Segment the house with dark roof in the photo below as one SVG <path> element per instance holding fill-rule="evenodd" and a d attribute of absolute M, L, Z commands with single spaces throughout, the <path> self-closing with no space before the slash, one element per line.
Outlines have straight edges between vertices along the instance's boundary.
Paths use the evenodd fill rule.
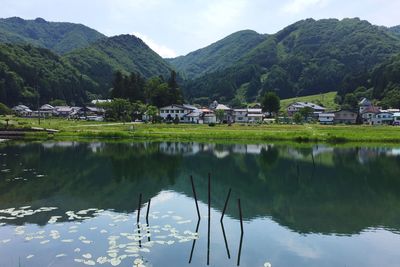
<path fill-rule="evenodd" d="M 362 121 L 365 124 L 370 124 L 373 117 L 377 114 L 381 112 L 379 108 L 371 105 L 372 106 L 365 107 L 361 109 L 360 107 L 360 111 L 362 110 L 362 112 L 360 112 L 360 114 Z"/>
<path fill-rule="evenodd" d="M 318 114 L 321 113 L 325 112 L 326 108 L 323 107 L 319 105 L 309 102 L 297 102 L 290 104 L 287 108 L 287 112 L 289 116 L 293 116 L 294 114 L 298 112 L 302 109 L 307 107 L 312 109 L 315 116 L 316 117 L 318 117 Z"/>
<path fill-rule="evenodd" d="M 358 115 L 358 113 L 353 111 L 347 110 L 340 110 L 335 112 L 334 111 L 335 116 L 334 119 L 334 123 L 337 124 L 356 124 Z"/>

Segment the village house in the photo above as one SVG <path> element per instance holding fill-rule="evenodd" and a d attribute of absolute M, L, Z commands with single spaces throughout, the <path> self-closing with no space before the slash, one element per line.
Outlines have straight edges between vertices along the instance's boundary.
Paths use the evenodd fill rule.
<path fill-rule="evenodd" d="M 235 123 L 246 123 L 247 121 L 247 113 L 248 113 L 247 109 L 234 109 L 233 112 L 233 118 Z"/>
<path fill-rule="evenodd" d="M 159 109 L 160 116 L 164 121 L 168 121 L 172 122 L 175 118 L 178 118 L 179 122 L 184 122 L 184 117 L 189 114 L 196 110 L 197 110 L 197 108 L 193 106 L 184 104 L 185 105 L 181 105 L 174 104 Z"/>
<path fill-rule="evenodd" d="M 392 125 L 393 123 L 394 118 L 393 117 L 393 113 L 387 112 L 382 112 L 375 114 L 371 120 L 371 125 Z"/>
<path fill-rule="evenodd" d="M 222 122 L 229 123 L 233 122 L 234 120 L 233 114 L 233 110 L 225 105 L 221 104 L 219 104 L 215 107 L 214 112 L 215 112 L 219 110 L 222 110 L 224 114 L 224 118 L 223 116 Z"/>
<path fill-rule="evenodd" d="M 318 119 L 319 123 L 322 124 L 326 125 L 330 124 L 334 124 L 335 114 L 331 112 L 332 113 L 320 113 Z"/>
<path fill-rule="evenodd" d="M 238 123 L 247 123 L 262 122 L 264 115 L 261 108 L 249 108 L 245 109 L 233 109 L 232 113 L 233 117 L 233 122 Z"/>
<path fill-rule="evenodd" d="M 290 104 L 287 108 L 287 112 L 289 116 L 293 116 L 294 114 L 298 112 L 302 109 L 307 107 L 312 109 L 314 114 L 314 117 L 318 117 L 318 114 L 321 113 L 325 112 L 326 109 L 323 107 L 319 105 L 309 102 L 297 102 Z"/>
<path fill-rule="evenodd" d="M 215 113 L 211 110 L 207 108 L 202 108 L 201 110 L 203 123 L 205 124 L 216 123 L 216 118 Z"/>
<path fill-rule="evenodd" d="M 93 105 L 108 103 L 112 102 L 112 100 L 110 99 L 95 99 L 97 100 L 92 100 L 91 103 Z"/>
<path fill-rule="evenodd" d="M 41 106 L 38 111 L 34 111 L 32 114 L 36 116 L 38 116 L 38 114 L 42 117 L 50 117 L 52 116 L 54 111 L 54 107 L 49 104 L 45 104 Z"/>
<path fill-rule="evenodd" d="M 28 107 L 24 105 L 18 105 L 12 108 L 12 109 L 16 114 L 18 116 L 24 117 L 28 117 L 32 115 L 33 111 Z"/>
<path fill-rule="evenodd" d="M 203 113 L 198 109 L 196 108 L 189 113 L 183 116 L 183 121 L 180 122 L 189 123 L 201 124 L 203 123 L 203 119 L 202 117 Z"/>
<path fill-rule="evenodd" d="M 341 110 L 334 112 L 335 116 L 334 121 L 335 124 L 356 124 L 358 115 L 357 113 L 352 111 L 346 110 Z"/>
<path fill-rule="evenodd" d="M 393 113 L 393 125 L 396 126 L 400 126 L 400 112 L 397 112 Z"/>
<path fill-rule="evenodd" d="M 55 106 L 53 111 L 53 115 L 55 116 L 62 117 L 70 117 L 70 116 L 73 112 L 74 111 L 72 107 L 66 106 Z"/>
<path fill-rule="evenodd" d="M 264 115 L 261 108 L 249 108 L 247 111 L 247 121 L 250 123 L 258 122 L 262 122 L 264 117 Z"/>
<path fill-rule="evenodd" d="M 373 107 L 373 103 L 369 100 L 367 98 L 363 98 L 359 103 L 359 114 L 363 114 L 365 111 L 365 110 L 370 108 Z"/>
<path fill-rule="evenodd" d="M 373 117 L 377 114 L 381 112 L 379 108 L 378 107 L 370 106 L 366 107 L 368 108 L 363 108 L 361 112 L 360 113 L 361 118 L 363 123 L 366 124 L 371 124 L 371 121 Z"/>

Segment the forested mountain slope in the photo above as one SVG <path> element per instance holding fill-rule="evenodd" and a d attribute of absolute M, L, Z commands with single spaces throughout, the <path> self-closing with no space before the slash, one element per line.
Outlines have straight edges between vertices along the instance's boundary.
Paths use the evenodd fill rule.
<path fill-rule="evenodd" d="M 140 39 L 132 35 L 122 35 L 113 37 L 102 39 L 88 47 L 74 51 L 64 56 L 73 66 L 93 80 L 97 82 L 100 91 L 104 94 L 112 87 L 111 83 L 115 72 L 120 71 L 126 74 L 133 72 L 138 73 L 146 78 L 162 75 L 166 77 L 170 74 L 171 66 L 151 49 Z"/>
<path fill-rule="evenodd" d="M 59 54 L 63 54 L 79 48 L 85 47 L 94 42 L 106 36 L 86 26 L 79 24 L 60 22 L 49 22 L 41 18 L 38 18 L 34 20 L 26 20 L 16 17 L 11 18 L 0 19 L 0 42 L 6 43 L 23 44 L 31 44 L 40 47 L 47 48 Z"/>
<path fill-rule="evenodd" d="M 87 99 L 87 93 L 96 90 L 95 83 L 83 75 L 62 58 L 47 49 L 41 48 L 36 48 L 30 45 L 22 45 L 0 44 L 0 102 L 12 106 L 21 103 L 30 104 L 32 105 L 38 101 L 41 103 L 46 103 L 53 99 L 60 99 L 65 100 L 70 104 L 83 104 Z M 38 92 L 40 96 L 38 99 Z"/>
<path fill-rule="evenodd" d="M 193 101 L 204 102 L 206 97 L 227 101 L 253 101 L 262 93 L 268 90 L 276 91 L 283 98 L 334 91 L 342 92 L 357 89 L 355 88 L 346 88 L 346 81 L 370 72 L 381 63 L 400 52 L 400 38 L 387 28 L 375 26 L 366 21 L 358 19 L 327 19 L 319 20 L 307 19 L 291 25 L 273 35 L 268 36 L 264 41 L 249 51 L 239 60 L 229 68 L 205 75 L 186 83 L 185 90 L 185 96 Z"/>
<path fill-rule="evenodd" d="M 258 34 L 257 32 L 249 30 L 244 30 L 232 34 L 219 41 L 208 46 L 190 53 L 187 55 L 168 60 L 176 69 L 177 71 L 181 72 L 183 76 L 189 79 L 197 78 L 205 74 L 229 67 L 236 63 L 247 52 L 255 47 L 267 38 L 265 35 Z"/>

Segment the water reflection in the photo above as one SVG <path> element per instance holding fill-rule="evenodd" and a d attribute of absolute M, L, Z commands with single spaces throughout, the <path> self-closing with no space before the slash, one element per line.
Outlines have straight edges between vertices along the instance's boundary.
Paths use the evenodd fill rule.
<path fill-rule="evenodd" d="M 1 178 L 0 183 L 0 208 L 17 207 L 28 205 L 35 207 L 58 206 L 60 213 L 94 207 L 101 209 L 112 209 L 118 212 L 133 212 L 138 205 L 137 195 L 142 192 L 144 199 L 150 199 L 163 190 L 171 190 L 192 197 L 192 189 L 188 176 L 193 175 L 196 179 L 199 200 L 207 204 L 207 172 L 213 173 L 212 202 L 213 208 L 223 210 L 227 188 L 231 186 L 234 199 L 241 198 L 244 212 L 244 219 L 248 221 L 262 217 L 269 217 L 294 231 L 302 233 L 315 233 L 352 235 L 370 227 L 381 227 L 400 232 L 400 162 L 399 149 L 354 147 L 350 148 L 339 148 L 324 146 L 299 147 L 268 145 L 231 145 L 188 143 L 115 143 L 46 142 L 36 143 L 2 144 L 0 151 Z M 43 225 L 48 222 L 38 214 L 29 218 L 29 222 Z M 238 211 L 228 206 L 227 216 L 238 219 Z M 26 223 L 26 218 L 19 218 L 12 223 L 21 224 Z"/>

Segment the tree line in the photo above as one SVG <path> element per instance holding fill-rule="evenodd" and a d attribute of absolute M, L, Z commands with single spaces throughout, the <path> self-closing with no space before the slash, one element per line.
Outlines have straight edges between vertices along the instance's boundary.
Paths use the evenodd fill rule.
<path fill-rule="evenodd" d="M 127 75 L 118 70 L 115 74 L 111 91 L 111 97 L 114 99 L 110 102 L 101 104 L 100 106 L 106 109 L 106 120 L 126 121 L 142 119 L 143 115 L 147 115 L 147 119 L 153 121 L 158 121 L 158 108 L 174 104 L 183 104 L 183 98 L 182 93 L 177 81 L 177 76 L 175 71 L 171 71 L 170 77 L 166 80 L 161 76 L 154 77 L 147 80 L 138 73 L 132 72 L 131 74 Z"/>

